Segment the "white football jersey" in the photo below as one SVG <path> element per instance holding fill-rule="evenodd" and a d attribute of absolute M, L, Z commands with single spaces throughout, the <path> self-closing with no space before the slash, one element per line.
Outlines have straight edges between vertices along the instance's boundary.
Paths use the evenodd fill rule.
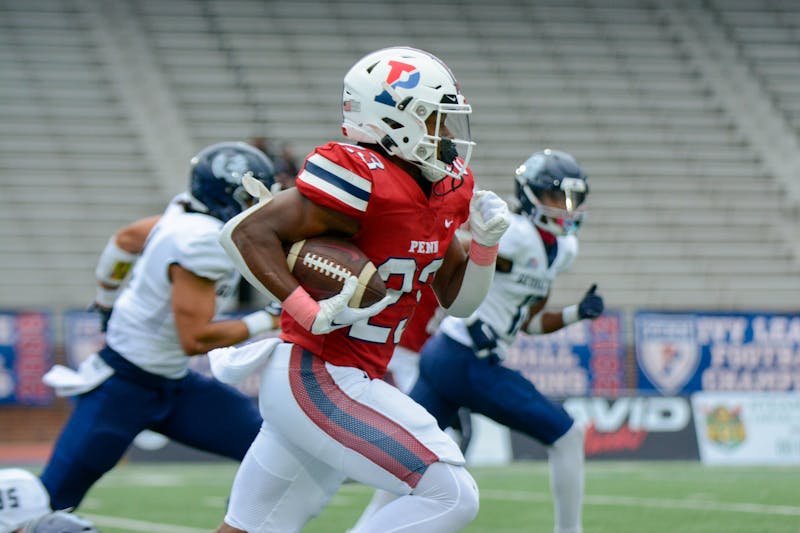
<path fill-rule="evenodd" d="M 187 373 L 189 358 L 181 348 L 172 311 L 172 288 L 168 272 L 170 265 L 177 264 L 199 276 L 216 281 L 216 319 L 231 304 L 235 295 L 240 275 L 218 241 L 223 222 L 206 214 L 185 212 L 180 202 L 187 199 L 185 195 L 179 195 L 174 199 L 148 237 L 143 253 L 135 265 L 130 282 L 115 303 L 106 336 L 107 344 L 124 357 L 146 371 L 174 379 L 182 377 Z"/>
<path fill-rule="evenodd" d="M 511 272 L 496 271 L 488 294 L 477 310 L 467 320 L 448 316 L 442 322 L 440 330 L 455 340 L 467 346 L 473 346 L 466 324 L 476 318 L 491 326 L 500 336 L 496 353 L 502 358 L 522 325 L 528 317 L 529 307 L 547 296 L 556 277 L 570 267 L 578 254 L 578 241 L 574 235 L 557 237 L 557 252 L 553 262 L 549 264 L 546 248 L 539 232 L 526 216 L 513 213 L 510 226 L 500 240 L 498 256 L 512 261 Z"/>

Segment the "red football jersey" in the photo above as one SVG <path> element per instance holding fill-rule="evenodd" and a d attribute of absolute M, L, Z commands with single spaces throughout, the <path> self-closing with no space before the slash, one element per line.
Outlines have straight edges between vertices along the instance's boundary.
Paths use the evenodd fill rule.
<path fill-rule="evenodd" d="M 421 351 L 422 347 L 427 340 L 435 331 L 441 318 L 437 319 L 437 311 L 440 307 L 439 303 L 434 291 L 431 287 L 424 287 L 421 292 L 421 298 L 405 328 L 399 344 L 403 347 L 417 353 Z"/>
<path fill-rule="evenodd" d="M 360 222 L 360 231 L 351 239 L 371 260 L 378 269 L 388 288 L 403 291 L 398 301 L 367 321 L 321 335 L 312 334 L 284 312 L 281 319 L 281 339 L 302 346 L 334 365 L 360 368 L 373 378 L 382 378 L 400 335 L 417 302 L 417 293 L 424 285 L 429 285 L 442 262 L 457 229 L 469 217 L 469 203 L 473 194 L 474 180 L 470 171 L 465 172 L 462 185 L 447 194 L 426 197 L 413 177 L 379 153 L 361 146 L 333 142 L 319 147 L 308 156 L 296 182 L 298 191 L 317 204 L 345 213 Z M 451 184 L 445 183 L 438 186 L 449 190 Z"/>

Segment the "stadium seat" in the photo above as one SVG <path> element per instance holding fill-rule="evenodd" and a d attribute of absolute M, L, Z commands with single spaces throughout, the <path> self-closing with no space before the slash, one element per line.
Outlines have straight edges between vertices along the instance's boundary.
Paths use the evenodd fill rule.
<path fill-rule="evenodd" d="M 530 2 L 465 0 L 456 4 L 412 0 L 399 4 L 364 0 L 297 0 L 290 2 L 239 0 L 73 3 L 57 0 L 7 2 L 0 7 L 0 106 L 0 175 L 5 182 L 30 184 L 6 188 L 0 199 L 0 254 L 11 259 L 0 270 L 4 306 L 46 305 L 61 308 L 84 304 L 93 289 L 90 269 L 107 235 L 130 219 L 161 211 L 170 189 L 158 172 L 172 164 L 141 126 L 159 113 L 125 96 L 125 73 L 160 82 L 153 99 L 168 107 L 178 137 L 196 148 L 224 139 L 248 139 L 256 135 L 290 143 L 300 156 L 321 142 L 339 138 L 339 101 L 342 74 L 357 58 L 374 48 L 401 43 L 428 49 L 444 58 L 456 74 L 475 110 L 470 122 L 477 145 L 472 165 L 480 186 L 511 194 L 513 169 L 533 151 L 550 146 L 573 152 L 588 172 L 592 189 L 579 261 L 560 281 L 553 305 L 571 303 L 596 281 L 611 308 L 795 309 L 800 279 L 800 249 L 786 230 L 787 220 L 796 225 L 800 203 L 774 171 L 774 157 L 767 143 L 754 143 L 745 112 L 717 90 L 723 73 L 699 53 L 711 45 L 692 38 L 696 31 L 727 35 L 741 52 L 739 65 L 764 92 L 797 136 L 800 131 L 799 7 L 791 2 L 771 2 L 766 9 L 759 0 L 716 0 L 691 6 L 700 15 L 692 22 L 671 14 L 678 4 L 672 1 L 598 0 L 565 3 L 560 0 Z M 97 21 L 122 25 L 137 43 L 135 58 L 110 56 Z M 775 132 L 773 114 L 758 115 L 759 130 Z M 65 275 L 51 275 L 61 264 Z"/>

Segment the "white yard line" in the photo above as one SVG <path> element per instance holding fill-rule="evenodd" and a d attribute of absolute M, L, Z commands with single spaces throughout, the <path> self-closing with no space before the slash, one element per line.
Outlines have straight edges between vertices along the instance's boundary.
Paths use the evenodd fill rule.
<path fill-rule="evenodd" d="M 703 499 L 685 499 L 645 498 L 629 496 L 587 495 L 584 498 L 584 505 L 637 507 L 749 513 L 769 515 L 800 516 L 800 507 L 749 503 L 720 502 Z M 100 526 L 120 528 L 135 532 L 168 533 L 208 533 L 213 525 L 206 528 L 198 528 L 168 524 L 161 524 L 127 518 L 93 514 L 82 514 Z M 492 490 L 483 490 L 479 492 L 483 499 L 526 502 L 548 502 L 552 499 L 549 493 L 539 492 Z M 219 503 L 214 501 L 215 506 Z"/>
<path fill-rule="evenodd" d="M 800 507 L 749 503 L 721 502 L 702 499 L 689 500 L 685 499 L 647 498 L 627 496 L 595 495 L 586 495 L 583 503 L 587 505 L 610 506 L 621 506 L 655 508 L 683 509 L 728 512 L 734 512 L 791 516 L 800 516 Z M 480 490 L 481 498 L 500 500 L 527 501 L 549 501 L 552 497 L 547 493 L 543 493 L 519 491 Z"/>
<path fill-rule="evenodd" d="M 81 515 L 94 522 L 97 526 L 104 527 L 111 527 L 139 532 L 166 533 L 209 533 L 214 526 L 203 528 L 198 528 L 168 524 L 162 524 L 126 518 L 91 514 L 85 514 L 81 513 Z"/>
<path fill-rule="evenodd" d="M 800 508 L 787 505 L 764 505 L 756 503 L 739 503 L 702 500 L 678 500 L 663 498 L 640 498 L 633 496 L 612 496 L 586 495 L 583 500 L 585 505 L 594 505 L 624 507 L 646 507 L 662 509 L 685 509 L 689 510 L 763 514 L 767 515 L 800 516 Z M 209 528 L 199 528 L 166 524 L 159 524 L 128 518 L 91 514 L 83 514 L 89 519 L 93 521 L 99 526 L 113 527 L 121 529 L 154 533 L 208 533 Z M 549 493 L 506 490 L 481 490 L 481 498 L 493 500 L 528 502 L 549 502 L 551 498 Z"/>

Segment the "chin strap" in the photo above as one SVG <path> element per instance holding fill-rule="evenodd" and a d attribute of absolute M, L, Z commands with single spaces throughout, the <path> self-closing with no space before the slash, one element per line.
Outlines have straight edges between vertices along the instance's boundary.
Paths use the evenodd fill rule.
<path fill-rule="evenodd" d="M 536 225 L 536 228 L 540 235 L 544 244 L 548 247 L 552 246 L 557 240 L 556 236 Z"/>

